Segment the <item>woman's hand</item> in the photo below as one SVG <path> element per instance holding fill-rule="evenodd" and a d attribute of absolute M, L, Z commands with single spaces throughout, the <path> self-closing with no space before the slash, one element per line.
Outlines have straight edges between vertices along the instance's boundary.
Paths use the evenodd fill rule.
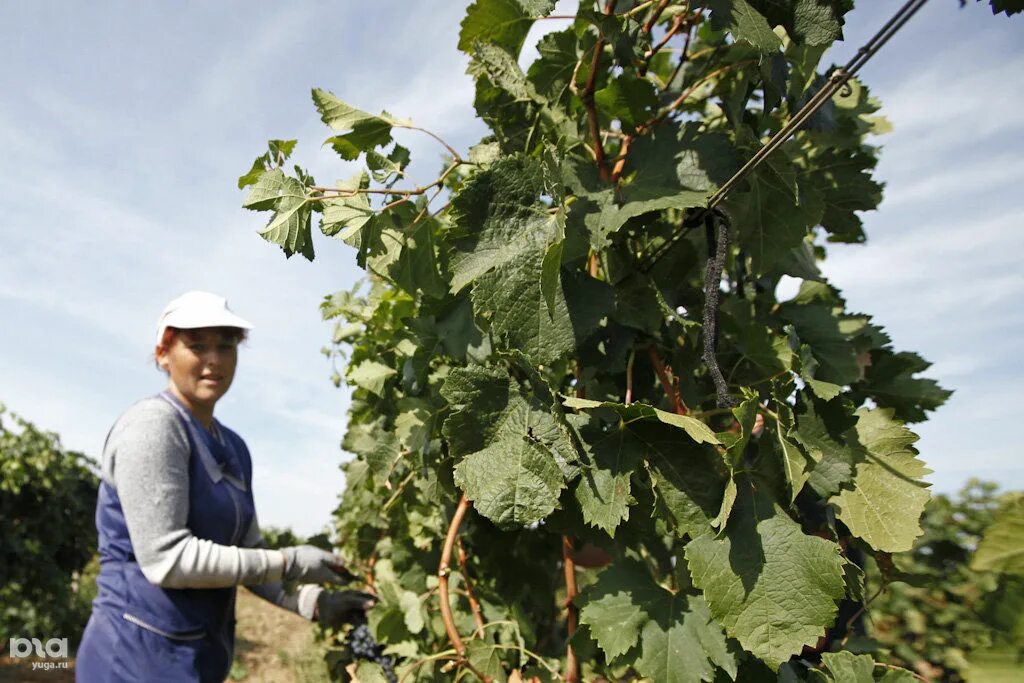
<path fill-rule="evenodd" d="M 354 623 L 365 619 L 364 612 L 376 605 L 376 596 L 361 591 L 351 590 L 336 592 L 323 590 L 318 597 L 313 620 L 331 628 L 336 628 L 345 623 Z"/>
<path fill-rule="evenodd" d="M 341 557 L 311 545 L 290 546 L 281 549 L 285 559 L 284 579 L 295 580 L 301 583 L 329 583 L 344 584 L 351 580 L 352 576 L 345 568 Z"/>

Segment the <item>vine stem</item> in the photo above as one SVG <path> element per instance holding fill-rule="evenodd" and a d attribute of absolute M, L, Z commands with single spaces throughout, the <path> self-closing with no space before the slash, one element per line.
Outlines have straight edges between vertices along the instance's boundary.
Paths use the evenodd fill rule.
<path fill-rule="evenodd" d="M 747 60 L 724 66 L 709 73 L 700 78 L 696 81 L 667 106 L 658 114 L 649 120 L 642 126 L 643 132 L 647 131 L 659 124 L 672 112 L 680 106 L 701 86 L 709 80 L 733 69 L 755 63 L 753 60 Z"/>
<path fill-rule="evenodd" d="M 334 193 L 333 195 L 324 197 L 307 197 L 307 201 L 315 201 L 323 199 L 345 198 L 352 197 L 362 194 L 369 194 L 392 195 L 401 197 L 402 199 L 386 206 L 380 210 L 384 210 L 408 200 L 412 197 L 422 195 L 432 188 L 443 187 L 443 183 L 454 170 L 467 162 L 460 160 L 454 160 L 436 180 L 426 185 L 410 189 L 378 188 L 365 188 L 347 189 L 318 186 L 313 186 L 309 189 L 314 192 L 325 193 Z"/>
<path fill-rule="evenodd" d="M 846 634 L 840 643 L 840 647 L 844 647 L 849 639 L 853 624 L 860 616 L 864 614 L 873 602 L 882 595 L 888 586 L 888 583 L 883 583 L 876 592 L 876 593 L 869 598 L 864 603 L 847 621 L 845 626 Z"/>
<path fill-rule="evenodd" d="M 660 17 L 665 8 L 670 4 L 671 0 L 661 0 L 652 11 L 648 19 L 643 26 L 643 32 L 649 34 L 652 30 L 655 24 Z"/>
<path fill-rule="evenodd" d="M 641 76 L 645 75 L 650 61 L 678 32 L 684 26 L 684 15 L 679 15 L 674 20 L 671 26 L 663 38 L 644 55 L 645 62 L 638 70 Z"/>
<path fill-rule="evenodd" d="M 611 182 L 617 183 L 625 167 L 626 159 L 632 143 L 634 136 L 630 135 L 625 135 L 622 141 L 619 154 L 617 158 L 611 174 Z"/>
<path fill-rule="evenodd" d="M 459 153 L 449 144 L 436 134 L 429 130 L 418 126 L 409 125 L 396 126 L 399 127 L 411 130 L 416 130 L 424 133 L 431 137 L 441 144 L 452 155 L 453 161 L 459 164 L 464 163 L 464 161 Z"/>
<path fill-rule="evenodd" d="M 602 144 L 600 128 L 594 96 L 597 71 L 605 42 L 604 33 L 600 33 L 594 47 L 590 69 L 581 98 L 586 108 L 590 136 L 593 142 L 593 152 L 600 176 L 606 183 L 611 179 L 606 163 L 605 155 Z M 618 0 L 608 0 L 604 8 L 604 15 L 612 15 Z"/>
<path fill-rule="evenodd" d="M 567 634 L 566 657 L 566 673 L 564 679 L 567 683 L 578 683 L 579 668 L 575 653 L 570 641 L 578 626 L 578 609 L 573 601 L 578 593 L 575 572 L 575 563 L 573 559 L 574 543 L 568 535 L 562 535 L 562 543 L 563 569 L 566 588 Z M 577 380 L 575 395 L 579 398 L 585 398 L 585 391 L 582 384 L 583 368 L 581 363 L 577 360 L 575 366 Z M 596 252 L 591 252 L 587 270 L 593 278 L 597 276 L 597 265 Z"/>
<path fill-rule="evenodd" d="M 687 415 L 689 411 L 679 394 L 677 385 L 672 380 L 670 373 L 670 369 L 662 360 L 656 349 L 652 346 L 648 346 L 648 353 L 666 395 L 672 404 L 675 412 L 680 415 Z"/>
<path fill-rule="evenodd" d="M 873 666 L 894 670 L 907 672 L 914 678 L 925 683 L 929 683 L 928 679 L 914 672 L 907 669 L 886 663 L 876 662 Z"/>
<path fill-rule="evenodd" d="M 475 621 L 477 625 L 477 632 L 482 638 L 484 629 L 484 622 L 480 605 L 475 596 L 469 578 L 467 564 L 467 556 L 461 538 L 457 538 L 457 556 L 460 568 L 466 588 L 466 594 Z"/>
<path fill-rule="evenodd" d="M 438 583 L 441 612 L 447 635 L 456 653 L 458 663 L 466 667 L 485 683 L 491 683 L 491 677 L 485 676 L 465 659 L 465 646 L 456 628 L 450 606 L 448 579 L 450 571 L 449 564 L 456 541 L 459 528 L 470 505 L 468 498 L 463 494 L 460 499 L 451 520 L 446 536 L 440 560 L 438 571 Z"/>
<path fill-rule="evenodd" d="M 400 682 L 405 681 L 408 676 L 425 663 L 441 659 L 456 659 L 457 656 L 454 650 L 447 650 L 442 652 L 433 654 L 420 659 L 411 665 L 409 669 L 405 671 L 400 679 Z"/>
<path fill-rule="evenodd" d="M 576 631 L 578 624 L 578 609 L 574 603 L 574 599 L 577 595 L 577 587 L 575 573 L 575 564 L 572 558 L 574 548 L 572 540 L 567 536 L 562 536 L 562 547 L 564 574 L 566 587 L 566 600 L 568 641 L 570 640 Z M 571 642 L 567 647 L 567 655 L 565 681 L 569 683 L 578 683 L 578 663 Z"/>
<path fill-rule="evenodd" d="M 375 592 L 375 579 L 374 570 L 377 557 L 377 550 L 375 549 L 368 558 L 365 579 L 365 583 L 371 592 Z"/>
<path fill-rule="evenodd" d="M 669 87 L 684 66 L 688 58 L 688 53 L 693 37 L 694 29 L 701 21 L 704 9 L 702 6 L 692 17 L 688 17 L 688 25 L 684 43 L 678 63 L 671 74 L 666 83 L 666 87 Z M 689 15 L 689 2 L 687 2 L 686 11 Z"/>

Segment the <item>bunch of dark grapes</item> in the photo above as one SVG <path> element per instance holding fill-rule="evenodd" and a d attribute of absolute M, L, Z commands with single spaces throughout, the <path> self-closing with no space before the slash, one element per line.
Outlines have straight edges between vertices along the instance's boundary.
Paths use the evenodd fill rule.
<path fill-rule="evenodd" d="M 367 627 L 365 619 L 361 619 L 349 633 L 347 642 L 350 653 L 353 659 L 374 662 L 381 667 L 390 683 L 397 683 L 397 677 L 394 671 L 394 660 L 391 656 L 382 654 L 383 648 L 374 638 Z"/>

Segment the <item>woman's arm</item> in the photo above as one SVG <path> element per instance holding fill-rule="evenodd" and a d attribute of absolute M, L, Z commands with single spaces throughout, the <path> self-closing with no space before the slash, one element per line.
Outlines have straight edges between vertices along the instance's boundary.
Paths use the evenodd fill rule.
<path fill-rule="evenodd" d="M 282 581 L 277 580 L 257 585 L 247 585 L 249 590 L 265 600 L 310 620 L 314 620 L 316 609 L 317 601 L 323 590 L 318 584 L 302 584 L 297 586 L 295 590 L 290 592 L 285 590 Z M 241 545 L 248 548 L 258 548 L 263 546 L 264 541 L 255 515 Z"/>
<path fill-rule="evenodd" d="M 165 588 L 207 588 L 259 584 L 280 580 L 283 575 L 285 559 L 280 551 L 217 544 L 194 536 L 187 526 L 189 506 L 189 449 L 187 433 L 172 412 L 173 408 L 160 399 L 140 401 L 128 410 L 111 432 L 104 450 L 104 470 L 117 491 L 136 557 L 143 573 L 150 582 Z"/>

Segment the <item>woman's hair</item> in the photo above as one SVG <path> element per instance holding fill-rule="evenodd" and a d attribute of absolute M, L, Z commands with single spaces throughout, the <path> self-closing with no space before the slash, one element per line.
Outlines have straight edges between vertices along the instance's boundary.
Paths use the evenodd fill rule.
<path fill-rule="evenodd" d="M 169 372 L 160 366 L 158 360 L 158 351 L 167 352 L 173 344 L 175 340 L 179 335 L 187 337 L 191 336 L 192 330 L 179 328 L 168 326 L 164 331 L 160 344 L 155 348 L 151 358 L 156 368 L 167 374 Z M 248 330 L 241 328 L 224 326 L 215 328 L 230 337 L 236 344 L 240 344 L 248 339 Z"/>

